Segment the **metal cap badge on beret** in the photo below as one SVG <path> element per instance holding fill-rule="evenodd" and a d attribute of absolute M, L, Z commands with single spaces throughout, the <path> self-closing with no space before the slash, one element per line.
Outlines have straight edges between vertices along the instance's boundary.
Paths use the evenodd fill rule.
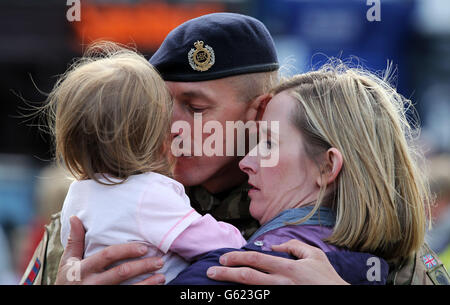
<path fill-rule="evenodd" d="M 164 80 L 187 82 L 212 80 L 235 75 L 260 72 L 267 72 L 277 70 L 279 66 L 273 39 L 264 24 L 252 17 L 233 13 L 213 13 L 190 20 L 180 25 L 169 33 L 159 48 L 149 61 L 158 71 Z"/>

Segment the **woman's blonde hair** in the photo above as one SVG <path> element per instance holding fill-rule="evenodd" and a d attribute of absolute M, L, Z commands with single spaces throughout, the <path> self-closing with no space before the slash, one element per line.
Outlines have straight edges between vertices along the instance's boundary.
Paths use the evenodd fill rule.
<path fill-rule="evenodd" d="M 172 108 L 172 101 L 163 81 L 156 71 L 143 56 L 132 50 L 110 42 L 100 42 L 92 45 L 87 49 L 83 57 L 75 62 L 64 75 L 60 77 L 49 96 L 47 106 L 49 123 L 56 143 L 56 159 L 63 162 L 76 179 L 93 179 L 99 183 L 102 176 L 108 180 L 108 184 L 121 183 L 131 175 L 152 171 L 171 176 L 173 165 L 168 152 L 168 146 Z M 110 177 L 119 179 L 114 181 Z"/>
<path fill-rule="evenodd" d="M 405 112 L 405 106 L 411 106 L 410 101 L 406 100 L 389 85 L 386 78 L 382 79 L 359 68 L 349 68 L 341 62 L 327 64 L 317 71 L 295 76 L 276 87 L 271 93 L 275 94 L 285 91 L 298 101 L 297 108 L 291 117 L 292 121 L 305 138 L 307 154 L 320 165 L 319 155 L 332 147 L 338 148 L 343 157 L 343 166 L 333 186 L 331 205 L 336 214 L 336 223 L 332 234 L 326 241 L 355 251 L 369 252 L 389 260 L 405 258 L 418 249 L 423 243 L 426 226 L 425 206 L 429 203 L 429 190 L 424 175 L 418 167 L 420 154 L 408 140 L 412 138 L 414 129 L 409 125 Z M 321 188 L 316 205 L 311 214 L 315 212 L 324 200 L 326 185 Z"/>

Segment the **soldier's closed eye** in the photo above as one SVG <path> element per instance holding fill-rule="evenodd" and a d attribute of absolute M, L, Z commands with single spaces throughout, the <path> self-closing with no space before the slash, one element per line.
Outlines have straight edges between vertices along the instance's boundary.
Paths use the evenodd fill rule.
<path fill-rule="evenodd" d="M 189 103 L 188 107 L 191 111 L 196 112 L 202 112 L 207 108 L 203 107 L 199 107 L 194 105 L 190 105 Z"/>

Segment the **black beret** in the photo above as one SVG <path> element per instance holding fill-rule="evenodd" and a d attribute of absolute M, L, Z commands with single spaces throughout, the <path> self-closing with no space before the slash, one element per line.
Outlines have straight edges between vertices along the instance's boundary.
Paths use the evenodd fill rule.
<path fill-rule="evenodd" d="M 189 20 L 176 28 L 169 33 L 159 48 L 149 61 L 158 71 L 164 80 L 187 82 L 212 80 L 242 74 L 273 71 L 278 70 L 279 66 L 273 39 L 263 23 L 251 17 L 233 13 L 213 13 Z"/>

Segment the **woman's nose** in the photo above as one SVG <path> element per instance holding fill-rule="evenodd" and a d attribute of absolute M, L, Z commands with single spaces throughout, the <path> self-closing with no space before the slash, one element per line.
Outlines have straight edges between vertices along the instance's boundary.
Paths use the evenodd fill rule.
<path fill-rule="evenodd" d="M 257 166 L 256 157 L 251 155 L 251 152 L 250 152 L 239 162 L 239 166 L 241 170 L 249 175 L 254 174 L 256 174 L 258 169 Z"/>

